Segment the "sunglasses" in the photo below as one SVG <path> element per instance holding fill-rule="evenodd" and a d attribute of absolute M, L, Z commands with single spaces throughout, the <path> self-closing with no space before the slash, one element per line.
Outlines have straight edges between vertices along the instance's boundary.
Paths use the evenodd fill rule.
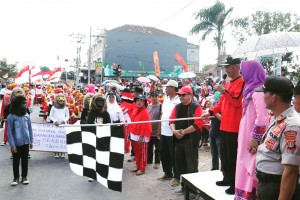
<path fill-rule="evenodd" d="M 189 93 L 185 94 L 178 94 L 179 97 L 186 97 L 184 96 L 189 95 Z"/>

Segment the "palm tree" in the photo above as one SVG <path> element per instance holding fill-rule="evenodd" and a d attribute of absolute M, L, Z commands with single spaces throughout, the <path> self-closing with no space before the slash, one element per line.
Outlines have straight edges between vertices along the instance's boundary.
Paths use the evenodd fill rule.
<path fill-rule="evenodd" d="M 233 6 L 227 10 L 225 10 L 225 6 L 222 2 L 218 1 L 216 1 L 216 3 L 211 7 L 207 7 L 209 8 L 201 9 L 198 13 L 194 13 L 195 19 L 199 19 L 199 23 L 194 26 L 189 33 L 193 34 L 197 34 L 201 32 L 203 32 L 201 39 L 202 41 L 206 39 L 206 37 L 214 32 L 215 34 L 214 38 L 213 39 L 218 49 L 218 66 L 220 62 L 221 49 L 224 48 L 225 43 L 226 43 L 224 39 L 224 30 L 227 25 L 231 23 L 228 19 L 229 19 L 230 15 L 233 10 Z"/>

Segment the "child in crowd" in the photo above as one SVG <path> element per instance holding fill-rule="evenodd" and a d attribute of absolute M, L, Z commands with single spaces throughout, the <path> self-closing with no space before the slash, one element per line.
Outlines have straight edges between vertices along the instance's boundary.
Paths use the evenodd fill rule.
<path fill-rule="evenodd" d="M 56 126 L 57 126 L 61 124 L 65 124 L 68 122 L 69 118 L 69 111 L 67 107 L 66 106 L 66 99 L 64 94 L 62 93 L 58 93 L 55 98 L 54 105 L 51 109 L 49 117 L 49 119 L 54 122 L 52 123 Z M 55 152 L 54 158 L 55 157 L 57 160 L 59 157 L 64 158 L 65 158 L 65 153 Z"/>
<path fill-rule="evenodd" d="M 11 102 L 10 113 L 7 118 L 7 125 L 8 123 L 7 130 L 8 142 L 10 146 L 13 157 L 13 168 L 14 178 L 10 185 L 14 186 L 18 185 L 20 176 L 19 171 L 19 164 L 21 158 L 22 168 L 22 183 L 25 185 L 29 184 L 29 181 L 27 180 L 28 168 L 28 155 L 29 151 L 32 147 L 33 136 L 32 131 L 31 123 L 29 115 L 27 112 L 26 102 L 26 98 L 23 96 L 18 96 Z"/>

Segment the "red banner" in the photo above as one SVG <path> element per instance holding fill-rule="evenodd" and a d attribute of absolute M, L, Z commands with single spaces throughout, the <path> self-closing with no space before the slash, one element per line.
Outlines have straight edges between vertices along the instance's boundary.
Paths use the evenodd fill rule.
<path fill-rule="evenodd" d="M 160 77 L 160 69 L 159 60 L 158 53 L 156 50 L 154 53 L 153 51 L 154 66 L 155 71 L 155 75 L 158 77 Z"/>
<path fill-rule="evenodd" d="M 176 60 L 179 62 L 182 67 L 184 72 L 188 72 L 188 68 L 183 58 L 177 53 L 175 55 Z"/>

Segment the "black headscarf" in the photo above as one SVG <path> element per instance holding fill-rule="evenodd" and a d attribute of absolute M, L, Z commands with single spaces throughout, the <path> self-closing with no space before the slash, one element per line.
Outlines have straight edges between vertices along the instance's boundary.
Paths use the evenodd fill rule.
<path fill-rule="evenodd" d="M 10 109 L 10 113 L 13 114 L 20 116 L 24 116 L 26 113 L 27 112 L 26 99 L 24 96 L 16 96 L 11 103 Z"/>

